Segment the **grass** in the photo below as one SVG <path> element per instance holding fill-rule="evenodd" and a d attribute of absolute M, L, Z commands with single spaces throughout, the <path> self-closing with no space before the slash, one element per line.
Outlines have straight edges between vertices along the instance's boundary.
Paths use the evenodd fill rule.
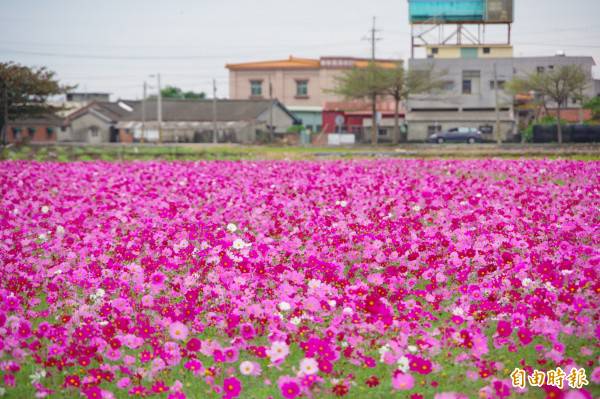
<path fill-rule="evenodd" d="M 465 145 L 442 145 L 408 144 L 402 147 L 383 145 L 376 147 L 367 146 L 347 147 L 304 147 L 221 145 L 177 145 L 161 146 L 132 144 L 128 145 L 93 146 L 89 145 L 75 146 L 71 145 L 41 146 L 24 146 L 4 148 L 0 152 L 0 160 L 29 160 L 62 162 L 99 160 L 110 161 L 157 160 L 239 160 L 278 159 L 282 160 L 321 159 L 343 159 L 385 157 L 410 158 L 484 158 L 489 157 L 510 158 L 534 158 L 592 160 L 600 160 L 600 146 L 590 145 L 567 145 L 560 147 L 553 145 L 507 145 L 498 147 L 494 145 L 471 146 Z"/>

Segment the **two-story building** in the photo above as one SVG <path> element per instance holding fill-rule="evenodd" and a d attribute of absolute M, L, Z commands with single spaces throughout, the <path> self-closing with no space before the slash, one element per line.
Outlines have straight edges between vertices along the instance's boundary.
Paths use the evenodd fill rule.
<path fill-rule="evenodd" d="M 345 57 L 321 57 L 317 59 L 299 58 L 291 56 L 287 59 L 281 60 L 252 62 L 225 65 L 229 72 L 229 99 L 277 99 L 285 105 L 297 118 L 301 119 L 306 128 L 317 132 L 322 130 L 323 124 L 322 114 L 324 105 L 329 102 L 337 102 L 346 100 L 333 92 L 336 85 L 336 79 L 342 76 L 346 70 L 356 67 L 366 67 L 370 60 L 361 58 Z M 377 59 L 377 64 L 386 67 L 395 67 L 400 60 L 385 60 Z"/>

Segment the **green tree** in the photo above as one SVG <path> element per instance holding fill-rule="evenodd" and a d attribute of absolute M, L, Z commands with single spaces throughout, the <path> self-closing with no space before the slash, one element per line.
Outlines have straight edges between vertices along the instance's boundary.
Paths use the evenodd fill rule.
<path fill-rule="evenodd" d="M 369 99 L 372 103 L 372 113 L 373 117 L 371 133 L 371 144 L 377 144 L 377 135 L 376 110 L 377 98 L 385 94 L 386 90 L 387 79 L 384 73 L 384 69 L 380 67 L 374 62 L 370 62 L 366 68 L 361 68 L 355 67 L 347 71 L 341 76 L 336 78 L 336 83 L 333 92 L 349 99 Z"/>
<path fill-rule="evenodd" d="M 2 134 L 2 144 L 6 146 L 6 127 L 8 120 L 14 120 L 25 117 L 33 117 L 49 113 L 54 113 L 62 108 L 52 106 L 47 103 L 48 96 L 61 94 L 74 87 L 61 86 L 55 78 L 55 73 L 43 67 L 37 68 L 31 68 L 11 62 L 0 62 L 0 130 Z"/>
<path fill-rule="evenodd" d="M 167 86 L 161 89 L 161 94 L 163 98 L 186 99 L 192 100 L 201 99 L 205 99 L 207 95 L 203 92 L 184 91 L 178 87 L 172 86 Z"/>
<path fill-rule="evenodd" d="M 553 103 L 556 107 L 556 122 L 558 137 L 558 142 L 562 144 L 561 110 L 567 106 L 569 99 L 573 98 L 583 103 L 583 93 L 587 85 L 589 78 L 580 66 L 576 65 L 566 65 L 548 71 L 530 74 L 522 78 L 516 78 L 506 84 L 507 89 L 514 94 L 533 92 L 535 97 L 543 104 L 544 108 L 548 108 L 548 102 Z"/>
<path fill-rule="evenodd" d="M 584 108 L 589 109 L 591 110 L 592 114 L 592 119 L 596 120 L 600 120 L 600 95 L 599 97 L 595 97 L 584 104 Z"/>
<path fill-rule="evenodd" d="M 429 92 L 433 90 L 442 88 L 444 83 L 439 74 L 435 73 L 433 69 L 417 70 L 405 70 L 402 63 L 398 63 L 396 68 L 388 69 L 383 69 L 381 73 L 383 81 L 382 84 L 384 94 L 393 98 L 395 103 L 394 121 L 393 144 L 397 144 L 400 137 L 399 112 L 400 103 L 407 100 L 410 95 Z"/>

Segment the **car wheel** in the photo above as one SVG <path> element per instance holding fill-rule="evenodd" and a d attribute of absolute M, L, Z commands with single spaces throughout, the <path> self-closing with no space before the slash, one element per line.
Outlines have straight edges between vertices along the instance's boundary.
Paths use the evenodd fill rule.
<path fill-rule="evenodd" d="M 437 141 L 438 144 L 440 144 L 444 143 L 444 139 L 442 138 L 438 138 Z"/>
<path fill-rule="evenodd" d="M 474 144 L 475 143 L 475 139 L 471 137 L 472 138 L 470 138 L 466 141 L 470 144 Z"/>

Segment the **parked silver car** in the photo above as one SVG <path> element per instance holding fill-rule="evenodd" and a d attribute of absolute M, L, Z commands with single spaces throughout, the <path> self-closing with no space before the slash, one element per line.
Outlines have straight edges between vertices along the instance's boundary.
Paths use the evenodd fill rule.
<path fill-rule="evenodd" d="M 459 128 L 452 128 L 444 132 L 435 133 L 430 136 L 427 141 L 432 143 L 457 142 L 465 142 L 471 144 L 478 142 L 483 142 L 483 139 L 481 131 L 475 128 L 457 127 Z"/>

